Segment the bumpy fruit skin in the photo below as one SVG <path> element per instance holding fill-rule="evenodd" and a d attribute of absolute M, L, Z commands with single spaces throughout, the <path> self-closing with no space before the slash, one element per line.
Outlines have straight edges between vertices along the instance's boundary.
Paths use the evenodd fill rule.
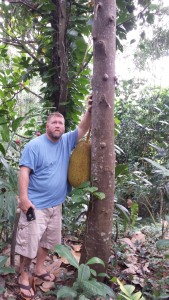
<path fill-rule="evenodd" d="M 74 149 L 70 158 L 69 166 L 68 171 L 68 178 L 69 182 L 73 187 L 77 187 L 81 185 L 83 182 L 88 181 L 90 180 L 91 168 L 91 146 L 90 141 L 80 141 L 77 145 L 75 149 Z"/>

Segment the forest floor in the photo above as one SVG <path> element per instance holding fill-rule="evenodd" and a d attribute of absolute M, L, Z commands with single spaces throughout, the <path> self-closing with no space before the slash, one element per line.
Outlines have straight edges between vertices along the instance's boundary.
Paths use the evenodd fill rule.
<path fill-rule="evenodd" d="M 156 243 L 161 237 L 161 228 L 157 229 L 154 225 L 143 227 L 141 230 L 130 233 L 126 233 L 125 236 L 112 243 L 112 253 L 110 259 L 109 267 L 107 272 L 111 280 L 107 279 L 107 283 L 117 295 L 119 291 L 119 287 L 117 283 L 117 278 L 124 284 L 130 284 L 135 286 L 135 291 L 141 291 L 145 299 L 169 299 L 169 249 L 160 250 L 156 248 Z M 36 294 L 34 298 L 36 300 L 42 299 L 45 300 L 53 300 L 57 299 L 56 292 L 60 286 L 65 286 L 69 285 L 70 280 L 75 274 L 75 268 L 70 265 L 66 258 L 61 258 L 56 254 L 50 254 L 45 263 L 45 268 L 56 276 L 56 280 L 55 283 L 47 282 L 36 278 Z M 15 254 L 15 264 L 14 273 L 11 273 L 10 262 L 10 244 L 0 253 L 0 257 L 7 256 L 8 258 L 6 262 L 5 268 L 2 268 L 1 259 L 0 262 L 0 300 L 8 300 L 21 299 L 17 282 L 17 279 L 19 267 L 19 256 Z M 64 244 L 70 246 L 73 256 L 79 261 L 80 257 L 81 243 L 78 239 L 72 236 L 64 237 Z M 33 260 L 30 268 L 32 273 L 37 260 Z M 165 239 L 169 242 L 169 234 L 166 230 Z"/>

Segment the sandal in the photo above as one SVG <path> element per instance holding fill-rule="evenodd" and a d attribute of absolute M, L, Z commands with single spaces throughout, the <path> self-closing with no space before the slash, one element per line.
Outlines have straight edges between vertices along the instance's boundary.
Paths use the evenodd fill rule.
<path fill-rule="evenodd" d="M 53 279 L 54 280 L 50 280 L 46 278 L 49 277 L 51 278 L 51 273 L 50 272 L 46 272 L 46 273 L 40 275 L 34 274 L 34 276 L 45 281 L 52 282 L 54 282 L 56 279 L 55 275 Z"/>
<path fill-rule="evenodd" d="M 20 283 L 18 283 L 19 287 L 20 288 L 18 289 L 23 289 L 29 291 L 30 291 L 30 294 L 31 294 L 31 289 L 33 288 L 29 285 L 24 285 Z M 34 295 L 33 295 L 29 295 L 29 296 L 25 294 L 22 292 L 21 291 L 21 290 L 20 291 L 20 296 L 25 300 L 29 300 L 34 298 Z"/>

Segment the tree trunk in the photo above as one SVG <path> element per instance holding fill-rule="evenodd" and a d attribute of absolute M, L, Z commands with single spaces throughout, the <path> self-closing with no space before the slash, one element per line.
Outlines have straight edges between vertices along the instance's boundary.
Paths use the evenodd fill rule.
<path fill-rule="evenodd" d="M 93 89 L 92 127 L 92 185 L 98 187 L 99 191 L 105 194 L 105 200 L 99 200 L 95 197 L 91 195 L 88 212 L 85 238 L 82 249 L 81 262 L 85 262 L 90 258 L 95 256 L 101 258 L 105 263 L 105 268 L 101 265 L 95 265 L 94 267 L 97 272 L 104 272 L 110 256 L 112 229 L 114 190 L 115 158 L 114 149 L 114 118 L 113 114 L 115 70 L 115 22 L 116 18 L 115 14 L 116 8 L 116 4 L 115 0 L 95 0 L 93 33 L 94 49 L 94 64 L 92 85 Z"/>
<path fill-rule="evenodd" d="M 68 58 L 66 40 L 67 23 L 66 8 L 66 2 L 65 0 L 59 1 L 61 0 L 52 0 L 53 4 L 57 5 L 56 6 L 56 10 L 52 14 L 52 18 L 51 22 L 52 28 L 56 31 L 53 35 L 53 47 L 52 64 L 52 68 L 56 68 L 56 71 L 52 78 L 53 86 L 57 88 L 56 89 L 53 93 L 51 97 L 55 106 L 55 108 L 65 116 L 66 112 L 64 103 L 67 101 L 68 81 Z"/>

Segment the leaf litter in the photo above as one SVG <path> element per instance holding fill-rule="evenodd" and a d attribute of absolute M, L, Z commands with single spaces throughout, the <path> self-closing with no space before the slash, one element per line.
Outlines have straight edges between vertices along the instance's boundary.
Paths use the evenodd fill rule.
<path fill-rule="evenodd" d="M 168 272 L 169 268 L 169 259 L 164 259 L 164 253 L 157 250 L 155 245 L 156 239 L 150 238 L 146 232 L 138 231 L 123 238 L 119 238 L 116 243 L 112 242 L 112 253 L 110 259 L 110 264 L 108 270 L 108 275 L 112 278 L 117 278 L 124 284 L 132 284 L 136 286 L 138 290 L 142 290 L 149 283 L 153 289 L 158 289 L 160 280 L 165 282 L 160 285 L 169 293 L 169 276 Z M 48 282 L 38 278 L 37 277 L 35 282 L 36 286 L 36 295 L 34 299 L 52 300 L 56 299 L 56 293 L 52 295 L 50 292 L 55 290 L 57 285 L 58 286 L 70 285 L 69 279 L 72 279 L 75 275 L 76 270 L 69 263 L 66 258 L 60 257 L 56 254 L 51 253 L 47 258 L 45 262 L 45 269 L 55 275 L 56 279 L 55 283 L 53 282 Z M 0 274 L 0 287 L 4 288 L 4 292 L 0 294 L 0 300 L 16 299 L 20 300 L 18 296 L 19 292 L 17 281 L 17 275 L 19 271 L 19 255 L 15 255 L 15 274 Z M 70 236 L 65 238 L 64 239 L 64 244 L 69 246 L 73 255 L 79 263 L 80 258 L 81 244 L 76 237 Z M 2 251 L 1 255 L 5 255 L 9 258 L 6 263 L 6 267 L 10 267 L 10 244 Z M 119 287 L 116 282 L 111 283 L 107 280 L 107 284 L 111 286 L 116 293 Z M 33 272 L 36 263 L 36 259 L 34 259 L 31 264 L 30 271 Z"/>

